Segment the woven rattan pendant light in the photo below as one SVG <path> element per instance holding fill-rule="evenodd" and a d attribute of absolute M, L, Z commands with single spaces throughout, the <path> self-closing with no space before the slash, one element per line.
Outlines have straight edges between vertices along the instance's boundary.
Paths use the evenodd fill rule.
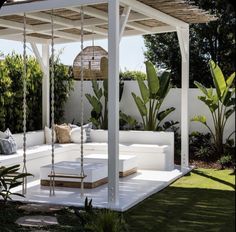
<path fill-rule="evenodd" d="M 92 46 L 88 46 L 83 49 L 76 57 L 73 63 L 73 69 L 74 79 L 79 80 L 81 79 L 81 57 L 83 57 L 84 68 L 83 69 L 84 80 L 100 79 L 104 79 L 105 78 L 102 74 L 100 70 L 100 68 L 101 58 L 104 57 L 108 58 L 108 54 L 106 50 L 99 46 L 94 46 L 94 37 L 92 41 Z"/>

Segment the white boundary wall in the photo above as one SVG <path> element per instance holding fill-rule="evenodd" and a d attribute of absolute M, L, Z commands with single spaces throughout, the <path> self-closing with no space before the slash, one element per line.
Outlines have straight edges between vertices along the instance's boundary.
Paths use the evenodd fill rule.
<path fill-rule="evenodd" d="M 123 94 L 122 99 L 120 103 L 120 110 L 125 113 L 134 117 L 141 122 L 140 116 L 133 99 L 131 92 L 134 92 L 139 95 L 140 94 L 137 82 L 135 81 L 125 81 Z M 80 121 L 80 81 L 75 81 L 74 87 L 74 91 L 72 91 L 68 100 L 65 106 L 65 118 L 66 122 L 72 122 L 74 118 L 76 122 Z M 189 120 L 196 115 L 204 115 L 208 118 L 208 123 L 211 128 L 213 124 L 211 119 L 211 115 L 206 105 L 200 101 L 197 97 L 203 94 L 197 89 L 189 89 Z M 175 88 L 170 90 L 168 95 L 163 103 L 162 109 L 165 109 L 169 107 L 174 107 L 177 109 L 172 113 L 165 120 L 181 121 L 180 113 L 181 114 L 180 102 L 181 100 L 181 89 Z M 226 125 L 225 134 L 226 138 L 235 128 L 235 114 L 233 114 Z M 194 122 L 190 122 L 190 133 L 193 131 L 197 131 L 206 133 L 208 131 L 202 124 Z M 91 107 L 86 98 L 85 97 L 84 104 L 84 122 L 88 121 L 90 117 Z M 92 86 L 90 81 L 84 81 L 84 92 L 87 93 L 93 94 Z M 102 86 L 102 82 L 100 82 L 100 86 Z"/>

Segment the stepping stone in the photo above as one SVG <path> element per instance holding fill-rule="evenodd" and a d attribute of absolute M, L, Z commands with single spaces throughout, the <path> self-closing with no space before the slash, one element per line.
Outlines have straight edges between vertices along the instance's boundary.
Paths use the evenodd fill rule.
<path fill-rule="evenodd" d="M 34 230 L 34 232 L 48 232 L 48 230 Z"/>
<path fill-rule="evenodd" d="M 21 226 L 30 227 L 41 227 L 48 226 L 57 225 L 59 224 L 56 217 L 47 216 L 43 216 L 37 215 L 35 216 L 25 216 L 17 219 L 15 223 Z"/>
<path fill-rule="evenodd" d="M 63 209 L 63 207 L 58 205 L 41 204 L 27 204 L 19 206 L 19 209 L 21 209 L 28 212 L 39 212 L 46 213 L 59 211 Z"/>

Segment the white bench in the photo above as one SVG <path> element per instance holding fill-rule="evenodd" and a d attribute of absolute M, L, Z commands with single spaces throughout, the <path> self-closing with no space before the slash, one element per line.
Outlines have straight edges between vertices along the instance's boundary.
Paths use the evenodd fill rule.
<path fill-rule="evenodd" d="M 128 155 L 132 154 L 136 155 L 137 167 L 139 169 L 155 170 L 166 171 L 170 171 L 174 169 L 174 133 L 172 132 L 133 131 L 120 131 L 120 140 L 119 149 L 121 154 Z M 39 178 L 40 171 L 38 167 L 50 164 L 51 160 L 51 146 L 46 144 L 45 145 L 44 131 L 27 132 L 27 171 L 35 175 L 35 179 Z M 91 140 L 92 142 L 84 144 L 84 155 L 95 154 L 108 154 L 107 148 L 108 146 L 107 141 L 107 131 L 103 130 L 91 130 Z M 80 155 L 80 144 L 71 143 L 67 144 L 56 144 L 55 149 L 55 162 L 66 161 L 75 161 Z M 18 147 L 17 154 L 9 155 L 0 155 L 0 166 L 8 166 L 18 164 L 22 164 L 23 160 L 22 152 L 23 134 L 14 134 Z"/>
<path fill-rule="evenodd" d="M 135 155 L 121 155 L 120 153 L 119 158 L 119 175 L 120 177 L 124 177 L 134 173 L 137 172 L 137 160 Z M 88 163 L 102 163 L 107 164 L 108 162 L 108 158 L 107 154 L 89 154 L 84 157 L 84 161 Z M 79 159 L 76 160 L 79 161 Z"/>
<path fill-rule="evenodd" d="M 79 176 L 81 171 L 81 166 L 80 162 L 64 161 L 62 162 L 55 163 L 54 168 L 56 176 L 57 175 L 61 175 L 62 177 L 55 177 L 55 186 L 62 187 L 72 187 L 70 188 L 76 187 L 74 188 L 80 187 L 81 182 L 81 178 L 76 178 L 76 176 Z M 108 179 L 108 169 L 107 164 L 103 163 L 84 163 L 83 168 L 84 166 L 84 172 L 86 176 L 84 180 L 84 187 L 87 188 L 94 188 L 106 183 L 107 183 Z M 47 176 L 51 173 L 51 169 L 52 165 L 50 164 L 48 165 L 42 166 L 40 169 L 40 173 L 41 185 L 44 186 L 49 186 L 50 184 L 50 177 Z M 63 175 L 68 177 L 63 178 Z M 72 178 L 69 178 L 70 174 Z"/>

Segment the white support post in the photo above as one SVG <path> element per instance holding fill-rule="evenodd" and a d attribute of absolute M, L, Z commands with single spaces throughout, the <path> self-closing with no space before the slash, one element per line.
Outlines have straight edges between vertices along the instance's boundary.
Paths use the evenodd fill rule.
<path fill-rule="evenodd" d="M 42 86 L 42 125 L 44 129 L 44 126 L 50 126 L 50 77 L 49 58 L 49 46 L 48 44 L 46 45 L 42 45 L 42 60 L 45 68 L 43 77 Z"/>
<path fill-rule="evenodd" d="M 189 94 L 188 96 L 189 88 L 189 27 L 184 27 L 186 28 L 179 28 L 177 29 L 177 33 L 181 50 L 182 73 L 182 78 L 181 82 L 182 82 L 181 103 L 181 170 L 184 171 L 189 165 L 189 123 L 188 104 Z"/>
<path fill-rule="evenodd" d="M 108 122 L 108 157 L 108 203 L 111 205 L 109 206 L 118 204 L 119 200 L 119 170 L 118 166 L 119 162 L 119 0 L 108 0 L 108 13 L 109 15 L 108 20 L 109 24 L 108 41 L 108 52 L 109 56 L 108 69 Z"/>

